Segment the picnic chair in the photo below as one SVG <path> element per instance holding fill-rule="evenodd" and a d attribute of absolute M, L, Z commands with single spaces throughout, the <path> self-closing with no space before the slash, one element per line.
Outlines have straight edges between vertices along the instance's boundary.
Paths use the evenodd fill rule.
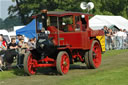
<path fill-rule="evenodd" d="M 23 63 L 25 55 L 27 52 L 27 48 L 19 48 L 18 51 L 17 62 L 17 66 L 20 70 L 21 68 L 22 67 L 24 66 Z"/>

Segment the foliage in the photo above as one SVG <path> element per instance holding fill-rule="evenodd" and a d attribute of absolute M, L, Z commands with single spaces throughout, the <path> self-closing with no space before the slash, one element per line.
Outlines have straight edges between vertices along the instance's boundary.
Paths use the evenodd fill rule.
<path fill-rule="evenodd" d="M 10 16 L 8 17 L 4 20 L 3 21 L 0 17 L 0 29 L 6 29 L 13 28 L 13 26 L 23 25 L 22 24 L 20 18 L 17 16 Z"/>
<path fill-rule="evenodd" d="M 72 11 L 87 12 L 82 10 L 80 8 L 80 3 L 83 1 L 88 2 L 92 1 L 94 3 L 95 7 L 90 13 L 95 14 L 113 15 L 120 15 L 126 17 L 124 18 L 128 18 L 128 8 L 127 3 L 128 5 L 128 0 L 78 0 L 80 1 L 76 0 L 12 0 L 12 1 L 17 3 L 17 5 L 15 6 L 10 6 L 8 10 L 9 10 L 9 14 L 12 15 L 17 15 L 21 16 L 22 21 L 25 25 L 26 24 L 31 20 L 31 16 L 40 12 L 40 10 L 44 9 L 48 9 L 50 11 L 59 10 Z"/>

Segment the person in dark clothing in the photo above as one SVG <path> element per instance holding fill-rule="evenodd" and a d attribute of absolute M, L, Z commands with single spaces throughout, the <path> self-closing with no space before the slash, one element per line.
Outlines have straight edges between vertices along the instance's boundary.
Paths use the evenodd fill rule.
<path fill-rule="evenodd" d="M 8 46 L 9 49 L 17 49 L 18 47 L 17 43 L 16 45 L 16 40 L 17 39 L 13 38 L 12 37 L 11 42 Z"/>
<path fill-rule="evenodd" d="M 18 47 L 16 43 L 16 41 L 14 37 L 13 39 L 12 37 L 11 42 L 10 44 L 9 42 L 8 49 L 5 53 L 4 57 L 4 61 L 7 63 L 7 67 L 11 67 L 11 65 L 13 62 L 14 61 L 14 57 L 18 55 L 18 52 L 16 51 Z"/>
<path fill-rule="evenodd" d="M 105 37 L 105 47 L 107 51 L 108 49 L 108 40 L 109 32 L 107 26 L 104 26 L 103 31 L 104 29 Z"/>
<path fill-rule="evenodd" d="M 112 49 L 112 43 L 113 43 L 112 39 L 113 33 L 112 29 L 108 29 L 109 32 L 108 37 L 108 48 L 109 50 Z"/>
<path fill-rule="evenodd" d="M 109 33 L 107 26 L 104 26 L 104 30 L 103 28 L 105 36 L 107 36 Z"/>

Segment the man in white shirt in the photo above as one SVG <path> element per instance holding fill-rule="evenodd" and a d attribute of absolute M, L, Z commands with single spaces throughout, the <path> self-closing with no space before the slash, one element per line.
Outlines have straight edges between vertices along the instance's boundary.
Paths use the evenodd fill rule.
<path fill-rule="evenodd" d="M 123 37 L 123 47 L 124 49 L 127 48 L 127 33 L 126 29 L 123 29 L 124 34 Z"/>
<path fill-rule="evenodd" d="M 122 49 L 123 47 L 123 41 L 126 35 L 125 34 L 122 30 L 123 29 L 119 29 L 121 30 L 114 35 L 117 36 L 117 43 L 118 41 L 117 45 L 117 49 Z"/>

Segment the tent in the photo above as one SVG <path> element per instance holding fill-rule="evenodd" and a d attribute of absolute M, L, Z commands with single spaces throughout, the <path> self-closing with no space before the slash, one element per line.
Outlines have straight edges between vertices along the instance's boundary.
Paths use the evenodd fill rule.
<path fill-rule="evenodd" d="M 16 32 L 15 31 L 11 31 L 10 33 L 9 31 L 9 36 L 16 36 Z"/>
<path fill-rule="evenodd" d="M 97 15 L 93 17 L 89 20 L 89 26 L 93 29 L 97 30 L 98 29 L 102 29 L 104 25 L 105 26 L 110 27 L 112 25 L 114 25 L 120 29 L 121 28 L 122 29 L 126 29 L 128 32 L 128 20 L 120 16 L 111 16 L 101 15 Z"/>
<path fill-rule="evenodd" d="M 16 32 L 16 30 L 20 29 L 26 26 L 23 25 L 21 26 L 15 26 L 13 27 L 15 32 Z"/>
<path fill-rule="evenodd" d="M 29 24 L 24 27 L 20 29 L 16 30 L 16 35 L 23 35 L 28 38 L 30 39 L 36 37 L 36 20 L 34 18 Z"/>

